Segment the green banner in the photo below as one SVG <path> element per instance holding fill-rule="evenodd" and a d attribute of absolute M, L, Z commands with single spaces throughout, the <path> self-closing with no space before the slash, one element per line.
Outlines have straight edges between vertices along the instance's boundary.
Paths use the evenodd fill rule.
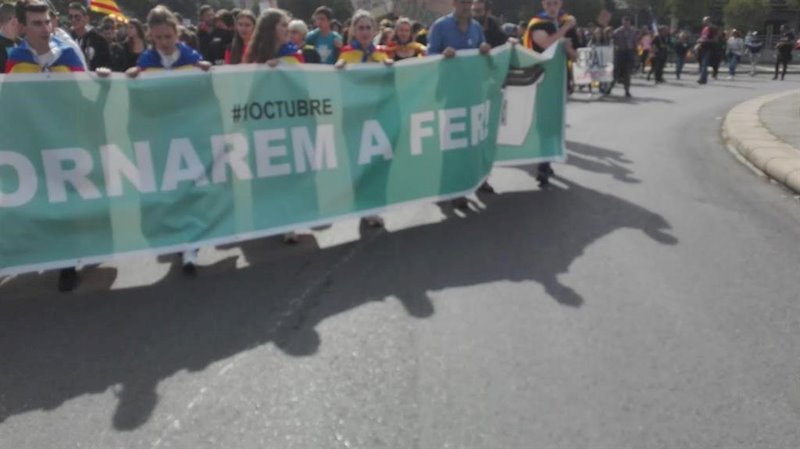
<path fill-rule="evenodd" d="M 0 275 L 104 261 L 116 255 L 144 252 L 167 253 L 191 247 L 234 242 L 330 222 L 346 217 L 372 214 L 401 203 L 451 198 L 473 191 L 488 175 L 495 160 L 509 163 L 563 158 L 565 64 L 560 50 L 542 57 L 517 46 L 504 46 L 485 56 L 469 50 L 447 60 L 437 57 L 402 62 L 390 67 L 379 65 L 350 66 L 340 70 L 325 66 L 230 66 L 199 72 L 145 74 L 131 81 L 118 74 L 103 80 L 91 74 L 0 75 Z M 510 70 L 508 89 L 535 89 L 533 104 L 513 104 L 513 94 L 504 102 L 504 86 Z M 528 123 L 521 123 L 518 110 L 533 112 Z M 525 72 L 511 67 L 529 67 Z"/>

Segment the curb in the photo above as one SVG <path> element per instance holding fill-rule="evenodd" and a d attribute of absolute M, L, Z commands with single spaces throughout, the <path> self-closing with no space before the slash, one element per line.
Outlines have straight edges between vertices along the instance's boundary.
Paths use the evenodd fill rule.
<path fill-rule="evenodd" d="M 781 183 L 795 192 L 800 194 L 800 149 L 793 147 L 771 133 L 764 125 L 759 114 L 762 107 L 768 103 L 782 98 L 800 93 L 800 89 L 796 89 L 749 100 L 736 106 L 727 113 L 722 126 L 722 136 L 724 141 L 738 152 L 748 162 L 771 178 Z"/>

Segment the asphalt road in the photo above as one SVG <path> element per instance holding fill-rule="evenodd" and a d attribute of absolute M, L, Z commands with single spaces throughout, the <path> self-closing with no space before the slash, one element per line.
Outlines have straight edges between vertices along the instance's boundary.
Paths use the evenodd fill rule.
<path fill-rule="evenodd" d="M 593 449 L 700 448 L 800 448 L 800 204 L 791 194 L 753 174 L 724 149 L 719 138 L 720 119 L 731 106 L 755 96 L 800 86 L 799 81 L 771 82 L 764 76 L 697 86 L 692 79 L 657 87 L 636 82 L 633 101 L 590 101 L 578 93 L 568 107 L 569 160 L 550 190 L 538 190 L 530 168 L 497 168 L 490 179 L 500 194 L 477 197 L 472 213 L 462 214 L 434 205 L 408 207 L 386 214 L 387 232 L 360 231 L 354 221 L 304 235 L 298 247 L 286 247 L 276 238 L 202 252 L 198 279 L 184 280 L 170 258 L 129 260 L 85 271 L 81 289 L 69 295 L 56 294 L 54 273 L 5 279 L 0 286 L 0 449 L 47 448 L 454 448 L 589 448 Z"/>

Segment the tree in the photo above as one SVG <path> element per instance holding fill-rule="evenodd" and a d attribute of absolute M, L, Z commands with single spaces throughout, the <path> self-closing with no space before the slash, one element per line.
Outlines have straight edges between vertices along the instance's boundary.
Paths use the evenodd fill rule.
<path fill-rule="evenodd" d="M 708 15 L 711 10 L 712 0 L 669 0 L 667 6 L 672 17 L 678 19 L 680 26 L 688 26 L 692 28 L 699 28 L 702 26 L 701 22 L 703 17 Z"/>
<path fill-rule="evenodd" d="M 724 9 L 724 18 L 726 27 L 731 28 L 735 28 L 743 32 L 751 30 L 760 30 L 764 25 L 767 16 L 769 5 L 768 0 L 729 0 Z"/>

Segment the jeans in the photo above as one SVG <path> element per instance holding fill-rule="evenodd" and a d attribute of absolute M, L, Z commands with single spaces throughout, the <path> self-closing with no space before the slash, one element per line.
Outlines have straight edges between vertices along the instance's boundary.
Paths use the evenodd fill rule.
<path fill-rule="evenodd" d="M 757 65 L 759 61 L 759 59 L 760 53 L 750 53 L 751 75 L 755 75 L 757 72 Z"/>
<path fill-rule="evenodd" d="M 699 83 L 706 83 L 708 78 L 708 71 L 710 63 L 711 56 L 710 51 L 706 50 L 705 51 L 701 51 L 699 55 L 698 55 L 700 63 L 700 74 Z"/>
<path fill-rule="evenodd" d="M 737 66 L 740 61 L 741 56 L 732 53 L 728 55 L 728 57 L 729 75 L 732 77 L 736 75 L 736 72 Z"/>
<path fill-rule="evenodd" d="M 685 63 L 686 57 L 684 56 L 677 56 L 676 61 L 676 79 L 680 79 Z"/>

